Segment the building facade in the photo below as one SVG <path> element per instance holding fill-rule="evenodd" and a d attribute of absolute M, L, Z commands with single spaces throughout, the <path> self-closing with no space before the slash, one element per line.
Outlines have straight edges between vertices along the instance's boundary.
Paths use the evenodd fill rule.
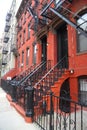
<path fill-rule="evenodd" d="M 61 91 L 68 91 L 69 93 L 70 94 L 66 96 L 73 97 L 71 98 L 75 100 L 79 100 L 84 103 L 85 101 L 85 104 L 87 99 L 86 90 L 86 79 L 87 79 L 86 75 L 87 75 L 86 61 L 87 53 L 86 55 L 87 46 L 86 42 L 87 36 L 86 30 L 87 28 L 87 24 L 86 22 L 87 18 L 87 14 L 86 10 L 87 10 L 86 6 L 87 2 L 85 1 L 79 0 L 78 2 L 73 0 L 71 1 L 67 0 L 67 1 L 63 3 L 63 8 L 60 15 L 53 10 L 50 10 L 49 7 L 45 10 L 46 5 L 52 6 L 52 4 L 59 6 L 58 4 L 61 4 L 60 1 L 56 1 L 51 3 L 49 2 L 43 1 L 37 2 L 39 1 L 34 1 L 34 2 L 25 0 L 27 1 L 22 1 L 22 4 L 21 4 L 16 16 L 17 16 L 17 20 L 19 27 L 18 26 L 17 41 L 18 50 L 17 65 L 18 73 L 20 74 L 21 72 L 26 70 L 26 69 L 34 64 L 38 64 L 49 60 L 51 61 L 51 66 L 54 66 L 61 61 L 62 61 L 66 55 L 67 59 L 65 63 L 63 63 L 64 69 L 68 70 L 68 76 L 64 76 L 63 82 L 62 80 L 59 86 L 59 84 L 54 84 L 55 87 L 52 87 L 52 90 L 58 92 L 60 96 Z M 63 13 L 66 11 L 66 14 Z M 80 4 L 77 3 L 79 2 Z M 67 86 L 65 87 L 62 86 Z"/>
<path fill-rule="evenodd" d="M 19 81 L 18 86 L 22 86 L 22 90 L 21 87 L 20 88 L 19 93 L 23 92 L 23 87 L 25 90 L 25 87 L 31 85 L 34 87 L 35 91 L 35 102 L 37 105 L 37 102 L 41 100 L 41 96 L 40 93 L 44 95 L 51 90 L 55 95 L 59 96 L 76 101 L 86 106 L 87 104 L 87 62 L 86 64 L 87 52 L 87 1 L 83 0 L 77 0 L 79 1 L 71 0 L 47 0 L 49 1 L 43 0 L 34 0 L 36 1 L 28 0 L 22 0 L 22 2 L 20 6 L 16 15 L 17 19 L 17 45 L 18 53 L 16 58 L 15 56 L 16 63 L 15 68 L 16 66 L 16 74 L 14 79 L 15 81 Z M 60 102 L 60 106 L 64 105 L 64 103 Z M 68 106 L 70 106 L 69 103 Z M 62 109 L 61 106 L 60 109 Z"/>
<path fill-rule="evenodd" d="M 3 41 L 2 45 L 3 43 L 2 58 L 2 68 L 1 75 L 4 79 L 11 78 L 15 76 L 16 72 L 15 74 L 15 61 L 16 63 L 15 58 L 17 56 L 16 45 L 16 37 L 17 33 L 16 22 L 16 13 L 18 9 L 18 7 L 21 1 L 19 1 L 13 0 L 10 8 L 6 16 L 6 22 L 3 35 Z M 12 76 L 12 77 L 10 75 L 11 72 Z"/>

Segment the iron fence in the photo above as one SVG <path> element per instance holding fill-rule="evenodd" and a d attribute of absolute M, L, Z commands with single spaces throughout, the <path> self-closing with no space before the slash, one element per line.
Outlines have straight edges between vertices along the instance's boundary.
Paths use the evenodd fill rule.
<path fill-rule="evenodd" d="M 87 117 L 86 119 L 87 113 L 87 109 L 86 107 L 82 105 L 77 102 L 73 101 L 69 99 L 64 99 L 66 98 L 56 96 L 51 93 L 49 94 L 42 98 L 44 99 L 38 103 L 39 105 L 33 109 L 35 110 L 34 113 L 34 121 L 40 126 L 42 130 L 86 130 L 87 128 Z"/>

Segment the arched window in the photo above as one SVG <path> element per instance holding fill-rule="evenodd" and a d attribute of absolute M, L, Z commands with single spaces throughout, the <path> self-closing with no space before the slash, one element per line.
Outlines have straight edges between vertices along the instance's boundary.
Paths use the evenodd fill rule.
<path fill-rule="evenodd" d="M 82 52 L 87 51 L 87 37 L 83 35 L 83 34 L 78 31 L 77 34 L 78 34 L 77 38 L 78 36 L 78 41 L 77 44 L 78 42 L 77 47 L 77 52 Z M 77 21 L 78 26 L 80 27 L 85 31 L 87 31 L 87 13 L 86 13 L 82 15 L 81 16 Z"/>

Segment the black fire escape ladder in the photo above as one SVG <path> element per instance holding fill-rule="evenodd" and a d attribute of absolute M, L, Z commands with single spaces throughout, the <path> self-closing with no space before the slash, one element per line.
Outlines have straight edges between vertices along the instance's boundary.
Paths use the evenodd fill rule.
<path fill-rule="evenodd" d="M 27 10 L 30 14 L 32 17 L 34 21 L 34 29 L 35 33 L 37 30 L 38 20 L 38 16 L 35 10 L 38 5 L 38 0 L 35 0 L 35 4 L 33 8 L 31 4 L 29 5 L 27 5 Z"/>
<path fill-rule="evenodd" d="M 35 0 L 35 3 L 32 7 L 32 2 L 27 4 L 26 9 L 30 14 L 32 17 L 30 24 L 30 28 L 33 30 L 34 30 L 35 33 L 36 31 L 37 33 L 38 29 L 42 29 L 42 27 L 44 27 L 46 25 L 47 21 L 48 20 L 44 19 L 45 18 L 40 15 L 40 9 L 41 11 L 40 6 L 42 6 L 39 0 Z"/>
<path fill-rule="evenodd" d="M 87 37 L 87 26 L 85 29 L 81 26 L 84 25 L 86 22 L 87 24 L 87 20 L 82 18 L 82 17 L 78 15 L 74 12 L 73 13 L 70 9 L 71 3 L 72 5 L 73 0 L 59 0 L 58 2 L 55 0 L 51 0 L 48 4 L 42 11 L 40 15 L 43 15 L 41 16 L 49 18 L 48 15 L 50 16 L 54 16 L 53 15 L 49 15 L 49 14 L 53 14 L 52 13 L 60 18 L 68 24 L 75 28 L 75 29 L 81 33 L 86 37 Z M 74 17 L 78 19 L 81 19 L 83 22 L 82 23 L 78 25 L 78 24 L 74 18 L 74 22 L 73 19 Z M 52 17 L 51 19 L 53 19 Z"/>

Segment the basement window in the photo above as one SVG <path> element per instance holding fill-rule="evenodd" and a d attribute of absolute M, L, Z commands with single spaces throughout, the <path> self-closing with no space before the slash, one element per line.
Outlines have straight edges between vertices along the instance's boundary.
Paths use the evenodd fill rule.
<path fill-rule="evenodd" d="M 87 51 L 87 37 L 83 35 L 83 34 L 78 31 L 77 34 L 77 41 L 78 39 L 77 46 L 77 52 L 82 52 Z M 87 31 L 87 13 L 86 13 L 82 15 L 81 16 L 77 21 L 78 26 L 80 27 L 85 31 Z"/>

